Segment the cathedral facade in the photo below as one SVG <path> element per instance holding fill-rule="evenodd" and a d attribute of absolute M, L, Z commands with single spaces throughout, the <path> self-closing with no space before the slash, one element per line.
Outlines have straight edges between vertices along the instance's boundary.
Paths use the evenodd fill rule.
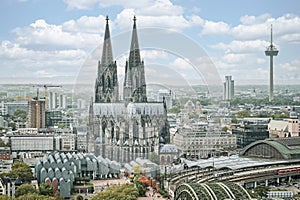
<path fill-rule="evenodd" d="M 88 151 L 97 155 L 113 160 L 124 163 L 134 160 L 138 157 L 149 159 L 152 154 L 159 154 L 159 150 L 162 145 L 170 142 L 170 137 L 168 129 L 167 114 L 165 102 L 151 102 L 147 101 L 144 62 L 141 60 L 136 23 L 136 19 L 134 16 L 132 34 L 129 57 L 125 64 L 125 74 L 123 86 L 123 100 L 119 95 L 119 86 L 117 70 L 117 64 L 113 57 L 108 18 L 106 20 L 106 24 L 101 61 L 98 62 L 98 71 L 95 83 L 95 100 L 90 105 L 89 111 L 88 134 Z"/>

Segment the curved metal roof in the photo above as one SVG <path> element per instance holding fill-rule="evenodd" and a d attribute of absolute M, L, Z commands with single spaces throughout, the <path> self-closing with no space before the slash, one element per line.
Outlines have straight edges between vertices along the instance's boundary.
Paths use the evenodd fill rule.
<path fill-rule="evenodd" d="M 233 155 L 235 156 L 223 157 L 205 159 L 201 159 L 196 161 L 190 161 L 182 158 L 182 162 L 189 168 L 196 167 L 198 167 L 202 169 L 206 168 L 225 169 L 231 169 L 233 170 L 246 168 L 251 167 L 255 167 L 269 165 L 284 163 L 287 163 L 291 161 L 287 160 L 277 160 L 253 158 L 240 157 L 237 155 Z M 178 171 L 174 169 L 173 167 L 173 171 Z"/>
<path fill-rule="evenodd" d="M 295 137 L 291 138 L 283 138 L 277 139 L 279 138 L 274 139 L 260 140 L 252 143 L 245 147 L 240 153 L 242 156 L 246 154 L 249 150 L 258 146 L 259 145 L 264 144 L 269 145 L 278 151 L 279 155 L 280 153 L 284 159 L 287 159 L 300 158 L 300 138 L 298 137 Z"/>
<path fill-rule="evenodd" d="M 235 183 L 227 182 L 222 183 L 220 182 L 211 182 L 209 183 L 190 183 L 192 184 L 186 183 L 180 184 L 175 190 L 174 195 L 175 195 L 174 199 L 176 200 L 183 199 L 210 200 L 227 199 L 242 199 L 244 200 L 251 199 L 250 195 L 247 192 L 243 187 Z"/>

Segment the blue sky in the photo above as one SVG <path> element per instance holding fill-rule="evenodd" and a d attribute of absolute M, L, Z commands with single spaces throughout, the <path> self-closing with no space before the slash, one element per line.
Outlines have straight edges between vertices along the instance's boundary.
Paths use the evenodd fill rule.
<path fill-rule="evenodd" d="M 146 67 L 146 77 L 148 82 L 164 82 L 164 84 L 181 84 L 180 80 L 192 84 L 201 84 L 209 82 L 210 71 L 222 81 L 225 75 L 232 75 L 237 84 L 268 84 L 269 58 L 264 55 L 265 48 L 269 45 L 270 37 L 270 25 L 273 24 L 275 46 L 279 49 L 279 55 L 274 59 L 275 67 L 274 84 L 298 84 L 300 79 L 300 32 L 300 3 L 296 0 L 253 0 L 249 1 L 231 0 L 224 1 L 216 0 L 205 1 L 189 0 L 185 1 L 173 0 L 141 0 L 137 1 L 119 0 L 48 0 L 1 0 L 0 7 L 1 28 L 0 33 L 0 83 L 75 83 L 79 76 L 87 73 L 90 82 L 94 82 L 95 73 L 97 62 L 101 57 L 99 50 L 103 41 L 106 14 L 110 19 L 110 28 L 112 37 L 116 39 L 116 44 L 113 40 L 114 55 L 118 65 L 118 72 L 121 80 L 124 73 L 125 62 L 128 55 L 126 51 L 119 52 L 118 47 L 124 45 L 129 47 L 132 18 L 136 14 L 139 33 L 140 46 Z M 158 37 L 146 38 L 148 27 L 165 30 L 174 31 L 170 44 L 162 47 L 157 43 Z M 198 59 L 187 56 L 197 50 Z M 199 48 L 188 49 L 187 45 L 197 44 Z M 182 37 L 178 42 L 176 35 L 186 37 L 189 41 L 183 41 Z M 184 53 L 178 54 L 180 50 L 185 48 L 189 50 Z M 128 39 L 120 44 L 122 36 Z M 151 40 L 157 46 L 151 46 Z"/>

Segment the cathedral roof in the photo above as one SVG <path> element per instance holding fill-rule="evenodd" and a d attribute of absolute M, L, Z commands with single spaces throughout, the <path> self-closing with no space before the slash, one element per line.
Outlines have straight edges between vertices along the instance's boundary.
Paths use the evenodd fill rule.
<path fill-rule="evenodd" d="M 129 103 L 126 107 L 125 103 L 94 103 L 93 105 L 93 109 L 94 115 L 107 116 L 118 116 L 127 114 L 130 115 L 140 114 L 143 115 L 151 115 L 149 116 L 158 115 L 164 115 L 165 111 L 163 103 Z"/>
<path fill-rule="evenodd" d="M 178 153 L 178 151 L 177 147 L 173 144 L 166 144 L 162 146 L 160 150 L 160 153 L 168 153 L 166 154 L 174 153 Z"/>

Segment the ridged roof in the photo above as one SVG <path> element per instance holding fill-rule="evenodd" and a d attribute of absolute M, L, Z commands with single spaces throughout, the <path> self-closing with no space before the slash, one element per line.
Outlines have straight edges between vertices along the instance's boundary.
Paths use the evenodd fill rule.
<path fill-rule="evenodd" d="M 181 195 L 185 197 L 187 197 L 187 199 L 204 200 L 223 199 L 251 199 L 250 195 L 249 195 L 243 187 L 235 183 L 226 182 L 222 183 L 215 182 L 212 182 L 208 183 L 184 183 L 178 186 L 175 191 L 175 199 L 180 199 Z"/>
<path fill-rule="evenodd" d="M 253 148 L 254 148 L 261 144 L 265 144 L 269 145 L 274 148 L 281 154 L 284 159 L 290 159 L 295 158 L 296 155 L 299 155 L 298 157 L 300 158 L 300 138 L 298 137 L 292 137 L 288 138 L 278 138 L 262 140 L 254 142 L 249 145 L 243 149 L 240 154 L 242 156 L 246 154 L 246 152 Z"/>

